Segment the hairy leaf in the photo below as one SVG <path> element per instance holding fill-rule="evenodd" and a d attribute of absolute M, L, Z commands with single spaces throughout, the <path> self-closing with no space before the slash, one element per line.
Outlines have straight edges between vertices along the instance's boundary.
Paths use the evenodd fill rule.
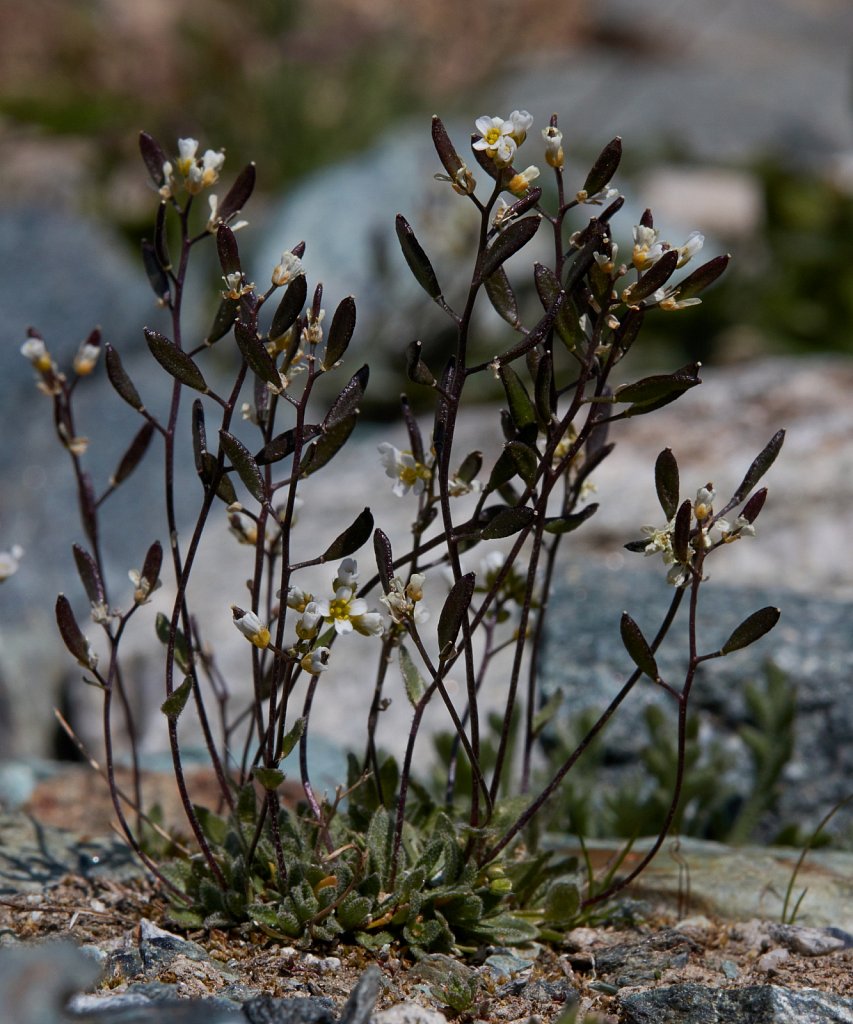
<path fill-rule="evenodd" d="M 172 376 L 180 382 L 203 393 L 207 393 L 208 389 L 202 373 L 188 354 L 179 349 L 168 339 L 157 331 L 145 328 L 144 333 L 147 343 L 152 354 L 161 366 Z"/>
<path fill-rule="evenodd" d="M 757 641 L 774 627 L 780 618 L 780 611 L 777 607 L 766 606 L 747 617 L 732 633 L 720 650 L 724 655 L 746 647 Z"/>
<path fill-rule="evenodd" d="M 634 662 L 641 671 L 655 681 L 659 680 L 659 673 L 655 658 L 639 626 L 627 612 L 623 612 L 620 624 L 620 632 L 622 641 L 628 653 Z"/>
<path fill-rule="evenodd" d="M 675 515 L 678 508 L 679 490 L 679 473 L 676 459 L 670 448 L 664 448 L 658 456 L 655 465 L 655 481 L 657 495 L 666 519 L 669 520 Z"/>
<path fill-rule="evenodd" d="M 437 299 L 443 294 L 430 261 L 417 239 L 410 224 L 402 215 L 398 213 L 395 222 L 397 236 L 405 259 L 414 277 L 431 298 Z"/>

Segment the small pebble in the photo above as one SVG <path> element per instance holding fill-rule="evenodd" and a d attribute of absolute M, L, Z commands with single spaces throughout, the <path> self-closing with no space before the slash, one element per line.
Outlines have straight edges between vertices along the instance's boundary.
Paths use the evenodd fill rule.
<path fill-rule="evenodd" d="M 788 959 L 790 955 L 788 950 L 780 947 L 777 947 L 765 953 L 759 958 L 757 963 L 758 969 L 770 974 L 774 973 L 778 970 L 780 965 Z"/>

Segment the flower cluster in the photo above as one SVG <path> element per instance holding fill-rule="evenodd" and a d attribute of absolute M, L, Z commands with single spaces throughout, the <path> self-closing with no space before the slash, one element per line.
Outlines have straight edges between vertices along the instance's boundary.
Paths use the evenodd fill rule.
<path fill-rule="evenodd" d="M 394 576 L 390 583 L 389 591 L 380 599 L 387 607 L 393 621 L 397 624 L 402 624 L 406 622 L 423 623 L 429 619 L 429 611 L 423 603 L 423 588 L 426 577 L 421 573 L 413 573 L 406 584 L 398 577 Z"/>
<path fill-rule="evenodd" d="M 395 481 L 392 490 L 395 495 L 404 496 L 412 490 L 417 496 L 424 491 L 426 483 L 430 480 L 432 471 L 430 467 L 416 460 L 410 451 L 401 451 L 388 442 L 383 442 L 377 447 L 387 476 Z"/>
<path fill-rule="evenodd" d="M 215 184 L 218 180 L 225 158 L 224 152 L 207 149 L 201 156 L 197 155 L 199 144 L 198 140 L 190 138 L 178 139 L 178 158 L 173 162 L 168 160 L 163 163 L 163 183 L 159 190 L 161 198 L 165 200 L 172 198 L 181 187 L 190 195 L 195 195 Z M 216 204 L 212 204 L 212 219 L 216 216 Z"/>
<path fill-rule="evenodd" d="M 730 543 L 743 537 L 755 537 L 755 528 L 751 520 L 743 515 L 738 516 L 733 523 L 713 514 L 713 502 L 717 493 L 709 483 L 698 489 L 692 507 L 692 516 L 696 521 L 697 529 L 691 543 L 694 551 L 708 551 L 717 543 Z M 664 527 L 642 526 L 641 531 L 648 539 L 643 551 L 646 556 L 660 554 L 665 564 L 670 566 L 667 576 L 668 583 L 678 587 L 684 586 L 690 580 L 691 562 L 679 562 L 673 549 L 673 535 L 675 527 L 675 516 Z M 719 541 L 715 542 L 711 531 L 719 533 Z"/>
<path fill-rule="evenodd" d="M 333 597 L 328 600 L 315 600 L 313 596 L 296 587 L 290 587 L 287 594 L 287 606 L 301 613 L 295 627 L 299 640 L 312 640 L 317 636 L 323 622 L 333 626 L 337 635 L 343 635 L 354 631 L 367 636 L 376 636 L 382 634 L 383 626 L 379 611 L 370 611 L 365 600 L 355 596 L 358 576 L 357 560 L 346 557 L 340 564 L 337 575 L 332 585 Z"/>

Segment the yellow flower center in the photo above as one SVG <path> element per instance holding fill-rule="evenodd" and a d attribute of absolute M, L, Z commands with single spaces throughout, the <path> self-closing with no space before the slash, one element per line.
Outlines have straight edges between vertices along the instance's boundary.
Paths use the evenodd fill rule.
<path fill-rule="evenodd" d="M 349 620 L 350 616 L 349 605 L 349 599 L 333 599 L 329 605 L 329 613 L 331 618 L 341 620 Z"/>

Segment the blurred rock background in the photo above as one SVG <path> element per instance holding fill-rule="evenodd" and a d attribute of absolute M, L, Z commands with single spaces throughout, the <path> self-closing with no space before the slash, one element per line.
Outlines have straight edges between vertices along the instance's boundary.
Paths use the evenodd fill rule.
<path fill-rule="evenodd" d="M 51 435 L 49 403 L 34 391 L 31 369 L 18 353 L 27 325 L 38 326 L 58 360 L 67 363 L 94 323 L 119 350 L 140 389 L 154 405 L 162 377 L 143 349 L 142 323 L 166 329 L 141 273 L 137 240 L 150 229 L 155 201 L 135 148 L 138 129 L 147 129 L 169 149 L 179 135 L 228 152 L 223 187 L 250 158 L 258 163 L 259 181 L 240 240 L 251 274 L 263 282 L 283 249 L 306 238 L 309 280 L 325 282 L 328 307 L 352 292 L 360 320 L 347 368 L 374 362 L 369 411 L 379 423 L 394 415 L 400 384 L 398 352 L 415 336 L 440 346 L 442 322 L 410 280 L 393 235 L 393 214 L 404 211 L 445 279 L 451 281 L 472 228 L 459 199 L 431 178 L 439 167 L 429 142 L 429 114 L 440 112 L 461 150 L 477 116 L 527 107 L 537 119 L 524 153 L 539 164 L 538 128 L 559 112 L 571 173 L 581 183 L 591 160 L 612 136 L 622 135 L 626 157 L 616 182 L 628 200 L 616 234 L 624 250 L 643 207 L 650 206 L 664 235 L 680 241 L 695 227 L 705 232 L 707 253 L 733 252 L 732 270 L 697 309 L 654 319 L 630 367 L 633 374 L 701 358 L 713 390 L 698 389 L 619 448 L 601 482 L 602 515 L 609 487 L 615 516 L 595 520 L 581 550 L 610 559 L 608 571 L 621 570 L 621 544 L 655 513 L 650 461 L 667 443 L 695 467 L 697 485 L 713 472 L 733 481 L 777 426 L 789 427 L 789 440 L 776 471 L 784 500 L 766 509 L 767 534 L 733 570 L 735 583 L 782 583 L 801 593 L 850 599 L 851 575 L 846 542 L 853 496 L 853 424 L 848 387 L 853 349 L 853 128 L 850 48 L 853 9 L 847 0 L 756 0 L 707 4 L 697 0 L 663 0 L 640 8 L 626 0 L 459 4 L 452 1 L 197 0 L 37 0 L 6 9 L 0 43 L 0 325 L 0 398 L 4 429 L 0 455 L 0 549 L 20 543 L 27 551 L 19 573 L 0 588 L 0 753 L 53 753 L 52 706 L 70 686 L 78 701 L 79 676 L 57 638 L 51 608 L 59 590 L 83 607 L 70 553 L 74 497 L 69 467 Z M 160 473 L 152 461 L 115 496 L 107 539 L 115 579 L 121 582 L 165 526 L 139 496 L 159 489 Z M 95 478 L 106 481 L 137 424 L 100 375 L 81 394 L 81 432 L 107 436 L 88 455 Z M 385 484 L 373 452 L 378 439 L 404 443 L 399 427 L 366 428 L 355 460 L 328 483 L 354 514 Z M 320 730 L 339 739 L 344 724 L 365 702 L 340 683 Z M 144 666 L 154 639 L 139 638 L 139 701 L 156 723 L 160 684 Z M 227 605 L 238 596 L 220 586 L 230 554 L 201 582 L 230 639 Z M 192 280 L 191 322 L 205 329 L 218 278 Z M 333 531 L 342 521 L 328 512 L 329 493 L 317 493 L 313 523 Z M 485 352 L 493 351 L 498 323 L 485 318 L 479 327 Z M 390 529 L 404 530 L 411 508 L 392 504 Z M 494 431 L 485 415 L 472 430 L 472 446 Z M 98 723 L 78 712 L 77 726 L 94 740 Z M 211 543 L 237 557 L 223 526 Z M 395 702 L 399 725 L 408 717 L 403 699 Z M 197 501 L 193 473 L 185 516 Z"/>

